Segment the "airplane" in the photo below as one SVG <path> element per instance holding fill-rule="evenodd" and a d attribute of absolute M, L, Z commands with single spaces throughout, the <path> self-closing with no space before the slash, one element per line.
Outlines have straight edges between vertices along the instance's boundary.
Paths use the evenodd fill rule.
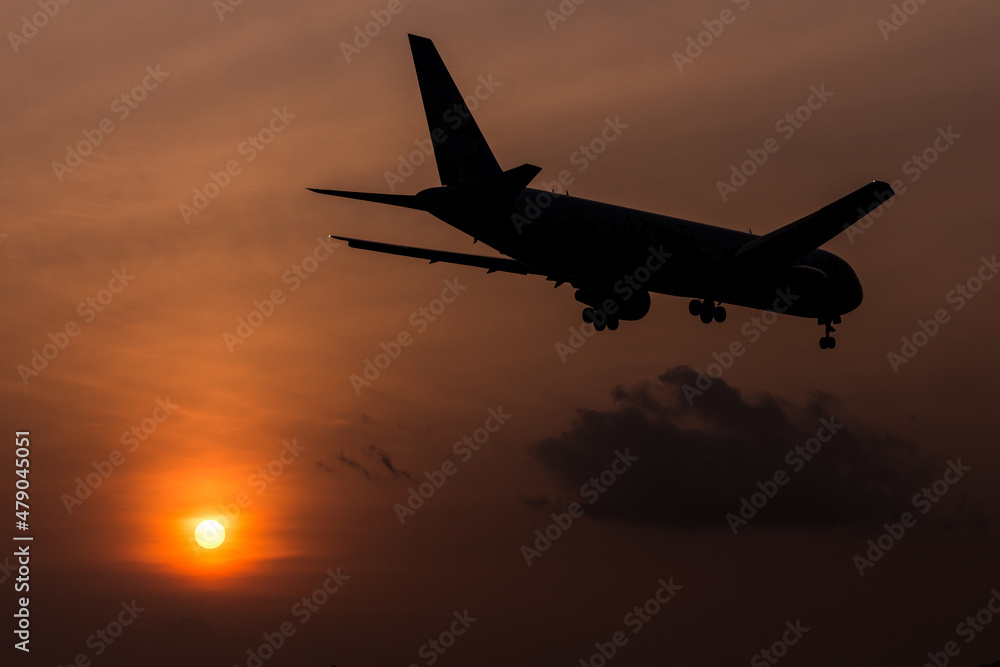
<path fill-rule="evenodd" d="M 802 218 L 762 236 L 528 187 L 542 169 L 529 163 L 504 171 L 499 165 L 431 39 L 410 34 L 409 41 L 441 185 L 408 195 L 307 188 L 316 193 L 424 211 L 504 254 L 504 258 L 398 245 L 334 235 L 354 248 L 521 275 L 541 275 L 558 287 L 566 283 L 576 289 L 575 299 L 585 305 L 583 320 L 599 331 L 616 330 L 621 322 L 641 320 L 650 310 L 652 293 L 690 298 L 689 312 L 705 323 L 726 321 L 726 304 L 815 319 L 826 328 L 819 347 L 833 350 L 837 341 L 830 335 L 843 316 L 860 306 L 863 296 L 859 278 L 846 260 L 818 248 L 870 213 L 895 194 L 890 185 L 877 180 Z"/>

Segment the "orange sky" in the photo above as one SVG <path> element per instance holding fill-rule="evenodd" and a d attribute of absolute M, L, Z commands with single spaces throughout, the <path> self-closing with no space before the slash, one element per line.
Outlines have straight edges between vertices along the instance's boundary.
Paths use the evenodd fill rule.
<path fill-rule="evenodd" d="M 467 609 L 476 621 L 435 664 L 580 664 L 621 629 L 629 636 L 612 663 L 717 665 L 750 661 L 798 618 L 811 629 L 782 664 L 919 664 L 954 639 L 962 648 L 953 665 L 979 665 L 1000 658 L 1000 625 L 987 626 L 966 645 L 955 625 L 985 605 L 997 580 L 995 420 L 999 281 L 986 280 L 972 298 L 954 296 L 1000 248 L 995 209 L 998 91 L 995 7 L 981 2 L 927 3 L 884 39 L 893 3 L 585 3 L 551 27 L 558 2 L 409 3 L 348 63 L 341 45 L 390 3 L 242 3 L 220 16 L 210 0 L 169 4 L 69 3 L 1 58 L 0 263 L 3 267 L 3 424 L 31 432 L 32 653 L 3 649 L 19 664 L 70 664 L 80 653 L 99 665 L 238 665 L 285 621 L 295 629 L 266 664 L 429 665 L 425 645 Z M 727 323 L 707 327 L 688 315 L 685 300 L 657 295 L 647 318 L 592 337 L 564 362 L 556 349 L 581 323 L 571 289 L 534 279 L 368 253 L 329 243 L 329 233 L 463 252 L 491 252 L 425 213 L 312 195 L 306 186 L 389 192 L 387 177 L 428 133 L 405 34 L 430 36 L 465 95 L 493 80 L 474 114 L 502 167 L 543 166 L 535 187 L 570 169 L 573 195 L 758 233 L 772 231 L 877 178 L 905 185 L 889 209 L 860 234 L 842 235 L 825 246 L 851 263 L 864 284 L 865 302 L 838 327 L 838 349 L 821 353 L 816 322 L 783 317 L 750 342 L 742 326 L 760 313 L 732 306 Z M 737 536 L 723 518 L 832 414 L 846 429 Z M 958 459 L 972 468 L 879 563 L 860 578 L 851 559 L 912 505 L 910 498 Z M 630 446 L 640 460 L 529 568 L 520 549 L 579 497 L 579 485 Z M 707 396 L 689 406 L 680 387 L 738 340 L 747 346 Z M 724 202 L 716 184 L 772 136 L 781 149 Z M 402 526 L 393 507 L 448 459 L 457 470 Z M 886 358 L 941 308 L 949 320 L 898 373 Z M 356 391 L 350 379 L 403 331 L 415 339 L 371 385 Z M 671 577 L 684 588 L 634 635 L 624 618 Z M 145 611 L 99 654 L 88 638 L 134 600 Z M 608 117 L 628 126 L 583 172 L 573 153 L 599 134 Z M 418 328 L 410 317 L 441 294 L 448 280 L 467 287 L 439 318 Z M 452 446 L 485 425 L 492 409 L 512 416 L 465 461 Z M 833 94 L 789 137 L 775 123 L 807 101 L 813 86 Z M 215 553 L 191 545 L 193 524 L 220 517 L 229 540 Z M 725 11 L 732 21 L 679 72 L 676 55 Z M 0 9 L 3 32 L 17 32 L 40 5 L 19 0 Z M 430 160 L 393 188 L 406 194 L 439 184 Z M 338 570 L 349 577 L 304 621 L 296 602 L 333 583 Z M 91 495 L 67 505 L 79 482 L 119 460 Z M 943 133 L 953 138 L 926 171 L 913 163 Z M 266 315 L 248 337 L 239 322 L 257 309 Z M 88 156 L 67 163 L 67 147 L 83 143 Z M 13 612 L 15 594 L 6 578 L 2 607 Z"/>

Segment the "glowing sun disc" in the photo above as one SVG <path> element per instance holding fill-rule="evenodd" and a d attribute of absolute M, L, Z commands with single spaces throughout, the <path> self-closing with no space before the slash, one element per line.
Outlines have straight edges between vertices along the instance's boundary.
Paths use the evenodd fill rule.
<path fill-rule="evenodd" d="M 220 546 L 225 540 L 225 529 L 218 521 L 212 520 L 206 520 L 199 523 L 195 530 L 195 539 L 198 544 L 205 549 L 214 549 Z"/>

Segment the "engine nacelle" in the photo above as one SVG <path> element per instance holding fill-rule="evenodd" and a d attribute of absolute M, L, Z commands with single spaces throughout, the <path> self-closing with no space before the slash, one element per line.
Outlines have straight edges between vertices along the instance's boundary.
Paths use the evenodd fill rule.
<path fill-rule="evenodd" d="M 583 288 L 576 291 L 575 296 L 576 300 L 598 310 L 604 310 L 606 301 L 611 300 L 615 306 L 615 313 L 609 313 L 621 320 L 632 321 L 641 319 L 650 311 L 651 299 L 649 292 L 643 290 L 633 291 L 629 298 L 625 299 L 623 295 L 611 291 Z"/>
<path fill-rule="evenodd" d="M 831 284 L 830 277 L 822 270 L 814 267 L 803 265 L 797 265 L 786 268 L 786 273 L 788 279 L 792 284 L 797 286 L 805 293 L 817 293 L 821 294 L 830 288 Z"/>

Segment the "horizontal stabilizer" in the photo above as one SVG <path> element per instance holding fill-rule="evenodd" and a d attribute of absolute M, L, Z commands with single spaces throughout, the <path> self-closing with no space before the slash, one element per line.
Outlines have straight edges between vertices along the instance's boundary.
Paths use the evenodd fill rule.
<path fill-rule="evenodd" d="M 368 193 L 323 189 L 306 188 L 309 190 L 320 194 L 386 204 L 399 207 L 404 207 L 419 210 L 426 210 L 423 205 L 419 200 L 417 196 L 411 195 L 403 195 Z"/>
<path fill-rule="evenodd" d="M 813 213 L 754 240 L 741 247 L 731 259 L 735 261 L 773 264 L 792 263 L 809 252 L 818 248 L 866 216 L 895 194 L 890 184 L 880 181 L 873 182 Z"/>

